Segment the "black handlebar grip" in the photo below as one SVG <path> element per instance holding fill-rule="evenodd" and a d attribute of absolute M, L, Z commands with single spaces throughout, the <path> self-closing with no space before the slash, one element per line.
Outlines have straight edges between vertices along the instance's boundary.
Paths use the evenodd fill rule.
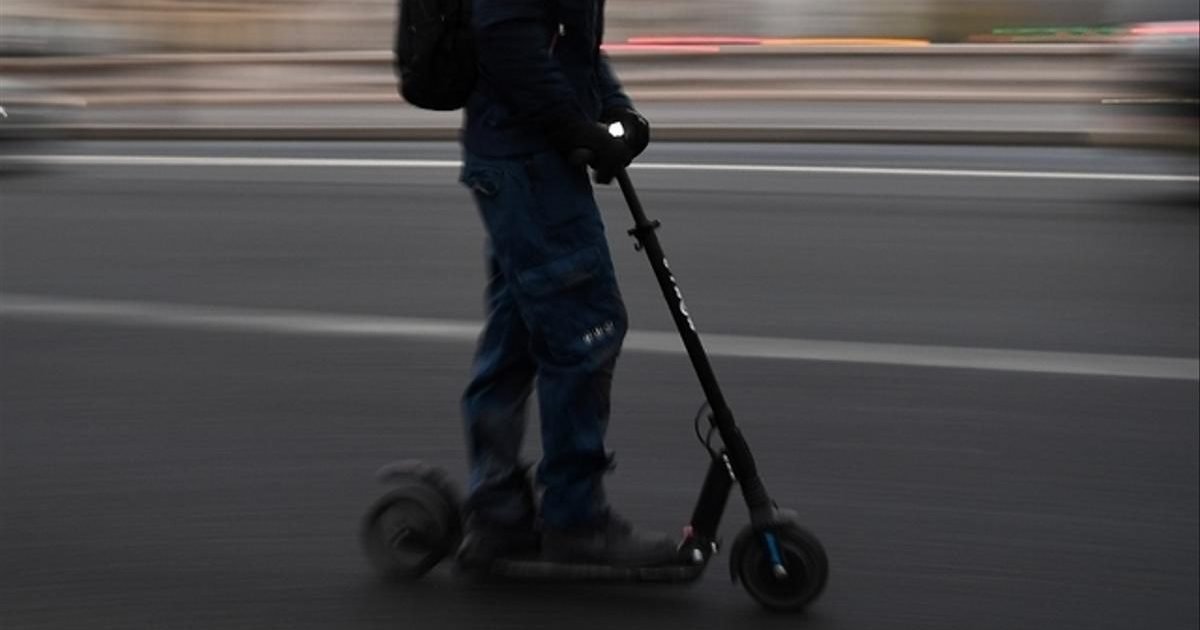
<path fill-rule="evenodd" d="M 575 166 L 586 166 L 592 159 L 594 155 L 590 149 L 584 148 L 578 148 L 571 151 L 568 158 L 570 163 Z"/>

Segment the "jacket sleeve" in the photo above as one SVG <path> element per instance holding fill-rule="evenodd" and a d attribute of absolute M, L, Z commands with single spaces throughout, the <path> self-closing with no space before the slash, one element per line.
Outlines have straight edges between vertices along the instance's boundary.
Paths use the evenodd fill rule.
<path fill-rule="evenodd" d="M 601 53 L 599 57 L 597 70 L 602 106 L 604 110 L 615 108 L 626 108 L 633 109 L 633 104 L 631 100 L 625 93 L 610 65 L 607 54 Z"/>
<path fill-rule="evenodd" d="M 474 0 L 472 22 L 481 72 L 497 95 L 519 116 L 537 118 L 551 136 L 588 121 L 561 67 L 551 54 L 546 0 Z"/>

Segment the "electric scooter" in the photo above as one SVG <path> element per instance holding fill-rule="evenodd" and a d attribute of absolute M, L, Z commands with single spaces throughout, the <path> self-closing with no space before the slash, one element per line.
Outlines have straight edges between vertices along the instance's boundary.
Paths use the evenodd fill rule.
<path fill-rule="evenodd" d="M 760 605 L 775 611 L 800 611 L 822 594 L 829 572 L 827 555 L 820 541 L 797 523 L 793 512 L 779 509 L 768 494 L 747 443 L 736 424 L 657 237 L 660 222 L 648 219 L 624 168 L 614 175 L 633 216 L 634 227 L 627 232 L 636 240 L 635 248 L 645 252 L 707 399 L 694 419 L 695 432 L 710 457 L 709 467 L 689 523 L 684 527 L 676 561 L 664 566 L 635 568 L 549 562 L 536 556 L 498 559 L 488 570 L 488 576 L 510 579 L 678 583 L 698 580 L 719 548 L 718 527 L 734 484 L 739 485 L 750 514 L 750 523 L 737 535 L 730 553 L 730 573 Z M 370 507 L 362 523 L 361 541 L 368 560 L 386 577 L 394 579 L 418 579 L 457 549 L 462 537 L 462 497 L 445 472 L 419 462 L 409 461 L 384 465 L 377 477 L 392 488 Z M 576 164 L 588 162 L 586 153 L 577 152 L 570 157 Z M 623 135 L 618 125 L 609 131 L 615 136 Z M 706 434 L 701 431 L 702 418 L 709 425 Z M 713 445 L 714 435 L 720 438 L 720 445 Z"/>

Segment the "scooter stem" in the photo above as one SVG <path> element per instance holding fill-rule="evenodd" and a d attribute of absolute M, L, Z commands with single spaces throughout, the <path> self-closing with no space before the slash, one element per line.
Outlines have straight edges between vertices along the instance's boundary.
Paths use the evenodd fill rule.
<path fill-rule="evenodd" d="M 645 251 L 706 397 L 712 412 L 712 422 L 717 429 L 726 448 L 732 472 L 741 485 L 744 497 L 751 512 L 752 521 L 757 525 L 766 525 L 774 518 L 774 507 L 758 474 L 755 462 L 726 402 L 708 357 L 677 282 L 672 272 L 656 234 L 659 222 L 648 219 L 627 172 L 623 167 L 616 172 L 615 177 L 632 215 L 635 226 L 628 233 L 637 240 L 639 248 Z"/>

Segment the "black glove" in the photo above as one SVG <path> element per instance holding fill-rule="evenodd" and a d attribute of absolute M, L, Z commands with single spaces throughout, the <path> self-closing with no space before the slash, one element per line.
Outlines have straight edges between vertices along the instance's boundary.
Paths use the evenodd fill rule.
<path fill-rule="evenodd" d="M 650 126 L 647 120 L 636 110 L 626 107 L 614 107 L 603 111 L 600 119 L 602 123 L 609 124 L 619 121 L 625 130 L 625 142 L 630 148 L 635 158 L 645 150 L 650 140 Z"/>
<path fill-rule="evenodd" d="M 587 164 L 595 170 L 595 182 L 602 184 L 610 183 L 618 170 L 630 164 L 635 155 L 625 140 L 611 136 L 604 125 L 592 123 L 582 123 L 568 129 L 560 135 L 557 142 L 569 155 L 582 148 L 587 152 Z"/>

